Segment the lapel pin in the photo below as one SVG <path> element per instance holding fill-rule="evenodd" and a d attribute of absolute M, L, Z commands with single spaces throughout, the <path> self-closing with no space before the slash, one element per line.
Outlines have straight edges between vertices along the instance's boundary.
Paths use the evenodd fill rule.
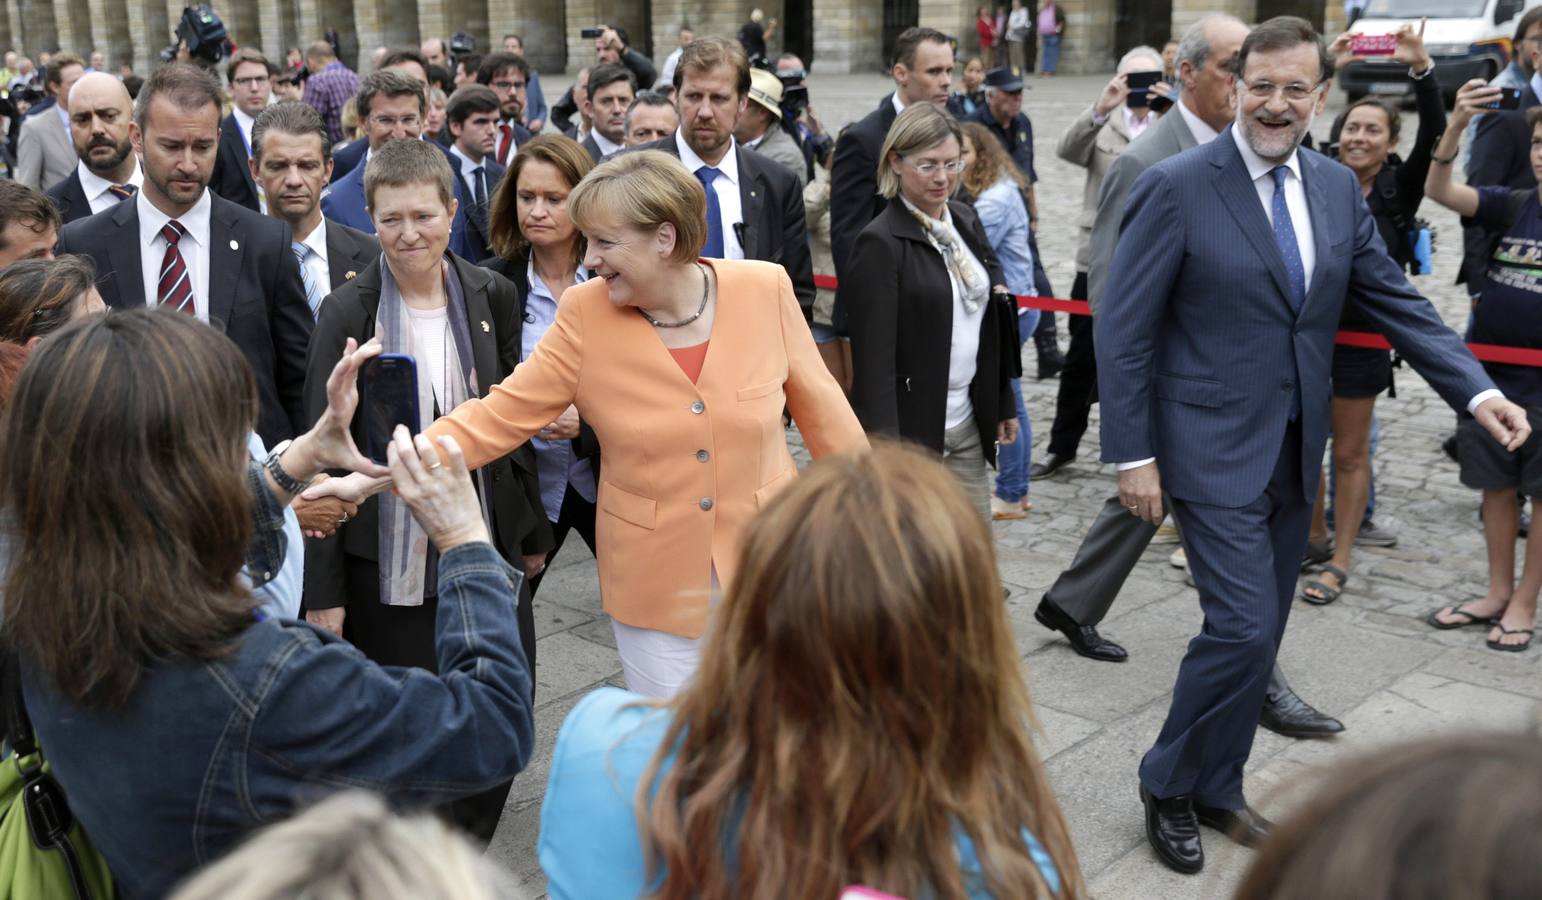
<path fill-rule="evenodd" d="M 490 326 L 488 322 L 483 319 L 480 323 L 482 330 L 486 333 L 490 333 Z"/>
<path fill-rule="evenodd" d="M 229 246 L 231 250 L 239 250 L 239 242 L 233 239 L 229 242 Z"/>
<path fill-rule="evenodd" d="M 355 278 L 357 274 L 354 270 L 350 270 L 345 273 L 345 280 L 351 280 Z"/>

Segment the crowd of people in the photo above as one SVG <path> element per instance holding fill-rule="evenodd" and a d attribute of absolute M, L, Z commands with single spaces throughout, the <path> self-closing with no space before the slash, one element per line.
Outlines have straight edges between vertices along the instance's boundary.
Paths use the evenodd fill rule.
<path fill-rule="evenodd" d="M 1535 807 L 1514 790 L 1537 777 L 1535 738 L 1404 747 L 1324 789 L 1278 829 L 1249 805 L 1242 782 L 1257 727 L 1305 739 L 1345 730 L 1293 691 L 1275 660 L 1294 599 L 1331 605 L 1350 588 L 1354 546 L 1396 540 L 1373 522 L 1377 396 L 1391 388 L 1395 350 L 1454 408 L 1461 483 L 1480 491 L 1491 576 L 1486 596 L 1429 613 L 1433 629 L 1482 628 L 1493 651 L 1529 649 L 1542 582 L 1542 536 L 1528 534 L 1520 578 L 1514 560 L 1525 500 L 1542 494 L 1538 368 L 1477 362 L 1406 276 L 1429 271 L 1425 199 L 1463 215 L 1470 341 L 1542 348 L 1531 305 L 1542 286 L 1542 7 L 1525 14 L 1514 42 L 1521 109 L 1494 112 L 1500 87 L 1470 81 L 1446 115 L 1421 27 L 1398 31 L 1393 61 L 1407 67 L 1419 127 L 1404 156 L 1400 107 L 1375 96 L 1349 105 L 1313 150 L 1309 131 L 1350 42 L 1327 42 L 1301 19 L 1205 16 L 1165 47 L 1136 46 L 1055 143 L 1056 156 L 1087 171 L 1077 220 L 1042 226 L 1024 77 L 1055 74 L 1064 12 L 979 7 L 979 55 L 958 63 L 952 36 L 919 26 L 894 39 L 891 94 L 836 134 L 810 104 L 803 59 L 773 52 L 778 22 L 755 9 L 735 40 L 683 29 L 660 70 L 614 26 L 596 28 L 594 60 L 550 107 L 517 34 L 482 55 L 461 36 L 375 51 L 362 77 L 340 59 L 334 36 L 274 57 L 243 46 L 215 65 L 181 56 L 142 77 L 106 71 L 102 54 L 7 55 L 10 178 L 0 179 L 0 555 L 5 703 L 29 722 L 70 809 L 124 897 L 511 897 L 517 888 L 479 859 L 536 744 L 536 591 L 573 531 L 591 550 L 625 685 L 588 694 L 561 724 L 541 813 L 538 853 L 552 897 L 832 897 L 855 885 L 901 897 L 1087 897 L 1072 837 L 1034 744 L 1035 715 L 1003 602 L 990 523 L 1030 517 L 1032 479 L 1062 477 L 1101 402 L 1101 451 L 1119 485 L 1034 616 L 1089 660 L 1124 662 L 1130 653 L 1098 628 L 1149 543 L 1175 541 L 1206 618 L 1180 665 L 1167 718 L 1137 775 L 1147 836 L 1159 861 L 1184 874 L 1204 868 L 1202 826 L 1261 848 L 1239 897 L 1320 897 L 1347 883 L 1387 897 L 1442 866 L 1528 858 Z M 1037 240 L 1043 226 L 1076 232 L 1074 298 L 1090 302 L 1061 352 L 1054 317 L 1017 299 L 1054 296 Z M 1021 381 L 1030 337 L 1040 378 L 1060 377 L 1050 438 L 1036 463 Z M 364 374 L 407 359 L 415 376 L 387 435 L 373 430 Z M 1514 798 L 1479 835 L 1443 810 L 1460 801 L 1457 785 Z M 1523 866 L 1493 864 L 1493 897 L 1535 890 Z M 1394 350 L 1334 345 L 1339 329 L 1383 333 Z M 793 426 L 814 462 L 800 474 L 787 442 Z M 1466 180 L 1451 174 L 1473 121 Z"/>

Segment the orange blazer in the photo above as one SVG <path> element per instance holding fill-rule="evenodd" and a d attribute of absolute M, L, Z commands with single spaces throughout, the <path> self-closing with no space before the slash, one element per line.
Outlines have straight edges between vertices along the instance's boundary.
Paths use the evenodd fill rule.
<path fill-rule="evenodd" d="M 688 379 L 650 325 L 634 308 L 612 305 L 604 282 L 596 278 L 563 292 L 554 322 L 530 356 L 484 398 L 468 401 L 427 429 L 429 437 L 454 436 L 473 468 L 505 455 L 574 404 L 596 433 L 603 451 L 597 521 L 597 559 L 604 610 L 623 624 L 697 638 L 704 632 L 711 599 L 711 571 L 725 587 L 733 581 L 740 535 L 762 504 L 797 477 L 781 416 L 787 407 L 813 457 L 864 450 L 869 442 L 843 393 L 821 360 L 783 268 L 760 261 L 702 260 L 718 274 L 718 302 L 709 346 L 697 384 Z"/>

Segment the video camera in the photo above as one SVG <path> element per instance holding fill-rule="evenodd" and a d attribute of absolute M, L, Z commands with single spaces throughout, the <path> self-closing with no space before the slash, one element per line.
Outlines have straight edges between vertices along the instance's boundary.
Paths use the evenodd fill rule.
<path fill-rule="evenodd" d="M 220 17 L 207 4 L 194 7 L 185 7 L 175 31 L 177 42 L 163 49 L 158 56 L 165 62 L 175 61 L 179 44 L 185 44 L 193 62 L 208 66 L 216 65 L 226 56 L 229 36 Z"/>
<path fill-rule="evenodd" d="M 449 47 L 451 56 L 456 59 L 475 52 L 476 44 L 474 37 L 463 31 L 456 31 L 450 38 Z"/>

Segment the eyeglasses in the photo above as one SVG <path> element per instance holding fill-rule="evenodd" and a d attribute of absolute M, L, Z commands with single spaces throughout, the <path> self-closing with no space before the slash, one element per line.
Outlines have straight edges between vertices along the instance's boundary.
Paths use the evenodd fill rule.
<path fill-rule="evenodd" d="M 491 86 L 500 90 L 507 91 L 517 89 L 523 89 L 527 86 L 525 81 L 518 81 L 500 80 L 491 82 Z"/>
<path fill-rule="evenodd" d="M 1306 100 L 1314 95 L 1320 87 L 1321 83 L 1310 85 L 1298 82 L 1278 86 L 1268 81 L 1243 82 L 1244 88 L 1251 97 L 1261 100 L 1271 99 L 1277 91 L 1282 93 L 1287 101 L 1294 102 L 1300 102 Z"/>
<path fill-rule="evenodd" d="M 936 174 L 940 170 L 948 174 L 957 174 L 963 171 L 967 165 L 962 159 L 950 161 L 945 163 L 927 162 L 915 164 L 906 157 L 905 161 L 914 171 L 923 176 L 929 177 Z"/>
<path fill-rule="evenodd" d="M 388 116 L 371 116 L 371 120 L 376 124 L 384 128 L 394 128 L 398 123 L 407 128 L 418 126 L 421 122 L 420 115 L 410 114 L 398 117 Z"/>
<path fill-rule="evenodd" d="M 267 84 L 271 82 L 268 76 L 252 76 L 234 79 L 232 83 L 238 86 L 247 87 L 253 87 L 262 84 Z"/>

